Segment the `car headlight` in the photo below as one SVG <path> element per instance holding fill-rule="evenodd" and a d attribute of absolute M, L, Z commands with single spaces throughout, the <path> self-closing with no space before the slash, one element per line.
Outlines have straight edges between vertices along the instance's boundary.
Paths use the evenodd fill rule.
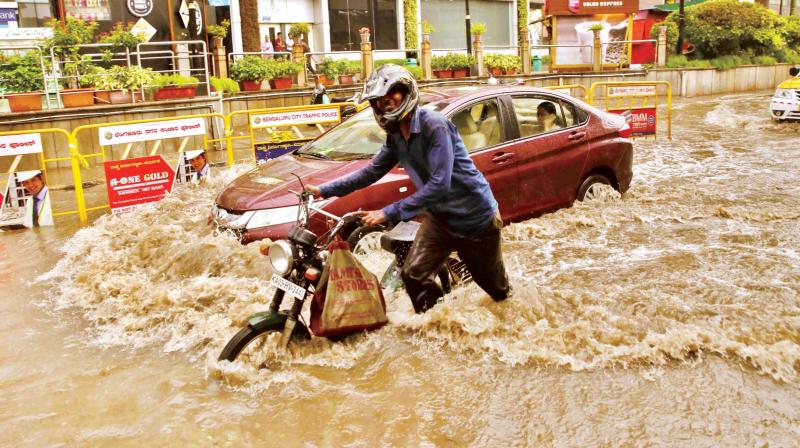
<path fill-rule="evenodd" d="M 254 211 L 252 216 L 247 224 L 246 228 L 251 229 L 288 223 L 293 222 L 297 219 L 299 206 L 290 206 L 288 207 L 283 207 Z M 321 207 L 328 201 L 319 201 L 312 204 L 316 207 Z"/>
<path fill-rule="evenodd" d="M 776 89 L 774 97 L 778 98 L 793 99 L 794 97 L 794 91 L 790 89 Z"/>
<path fill-rule="evenodd" d="M 290 272 L 294 264 L 294 246 L 288 240 L 279 240 L 272 243 L 269 247 L 268 254 L 271 266 L 277 275 L 284 276 Z"/>

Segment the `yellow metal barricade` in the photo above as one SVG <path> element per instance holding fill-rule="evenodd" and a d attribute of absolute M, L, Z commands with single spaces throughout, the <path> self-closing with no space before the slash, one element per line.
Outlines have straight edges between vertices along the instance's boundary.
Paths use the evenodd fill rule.
<path fill-rule="evenodd" d="M 223 114 L 209 113 L 139 120 L 132 120 L 79 126 L 72 131 L 71 136 L 77 157 L 83 161 L 84 171 L 92 171 L 91 176 L 98 179 L 105 179 L 105 174 L 101 171 L 103 162 L 114 160 L 124 160 L 132 157 L 163 155 L 176 157 L 183 151 L 202 149 L 208 154 L 211 147 L 227 139 L 227 135 L 217 139 L 209 138 L 215 119 L 219 119 L 223 126 L 223 131 L 227 130 L 228 120 Z M 87 220 L 87 212 L 108 208 L 107 197 L 103 198 L 102 204 L 87 207 L 85 197 L 82 192 L 79 196 L 79 213 L 82 221 Z M 75 176 L 76 187 L 80 184 L 82 175 L 79 170 Z"/>
<path fill-rule="evenodd" d="M 606 111 L 623 114 L 631 125 L 633 137 L 650 136 L 657 137 L 658 117 L 657 108 L 661 105 L 659 101 L 662 95 L 666 95 L 667 131 L 668 138 L 671 139 L 672 88 L 670 83 L 666 81 L 634 81 L 632 82 L 597 82 L 592 84 L 589 90 L 589 104 L 595 105 L 596 95 L 596 90 L 599 86 L 604 88 L 604 105 Z M 663 87 L 663 93 L 659 92 L 659 87 Z"/>
<path fill-rule="evenodd" d="M 569 95 L 574 97 L 586 101 L 587 97 L 588 90 L 585 85 L 577 84 L 571 84 L 567 85 L 547 86 L 546 85 L 545 89 L 556 90 L 566 90 Z M 581 96 L 577 96 L 571 93 L 576 89 L 581 90 Z"/>
<path fill-rule="evenodd" d="M 326 131 L 325 125 L 334 125 L 341 122 L 344 109 L 351 106 L 360 112 L 368 103 L 341 102 L 337 103 L 321 104 L 235 111 L 228 114 L 226 118 L 226 133 L 229 165 L 234 164 L 234 142 L 238 140 L 248 140 L 251 159 L 256 161 L 274 158 L 286 153 L 315 138 Z M 244 126 L 239 123 L 241 116 L 247 120 Z M 238 128 L 244 129 L 239 135 L 235 135 Z"/>
<path fill-rule="evenodd" d="M 83 186 L 80 179 L 79 158 L 72 136 L 63 129 L 50 128 L 0 132 L 0 163 L 9 165 L 4 169 L 8 175 L 18 171 L 21 165 L 25 166 L 26 170 L 35 169 L 42 171 L 49 193 L 69 190 L 69 185 L 55 185 L 55 176 L 48 177 L 48 164 L 55 164 L 57 168 L 59 162 L 69 162 L 75 194 L 76 205 L 74 209 L 63 206 L 63 200 L 52 200 L 52 217 L 76 214 L 80 215 L 83 204 Z M 0 181 L 0 192 L 6 192 L 9 176 L 1 176 Z M 36 158 L 35 163 L 29 163 L 26 159 Z M 18 197 L 15 193 L 12 197 Z"/>

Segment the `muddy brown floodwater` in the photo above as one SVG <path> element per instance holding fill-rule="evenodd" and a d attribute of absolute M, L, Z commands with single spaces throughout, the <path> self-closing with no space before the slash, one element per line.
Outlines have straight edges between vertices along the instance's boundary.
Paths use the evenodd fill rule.
<path fill-rule="evenodd" d="M 219 351 L 250 313 L 264 309 L 269 294 L 267 262 L 254 245 L 245 247 L 206 226 L 206 214 L 216 191 L 243 169 L 217 173 L 211 185 L 186 188 L 157 205 L 120 216 L 101 216 L 81 229 L 68 217 L 55 228 L 0 233 L 0 446 L 591 446 L 794 447 L 800 444 L 800 124 L 772 123 L 768 118 L 769 92 L 677 101 L 673 140 L 637 141 L 634 183 L 624 198 L 615 194 L 503 229 L 505 257 L 517 295 L 497 305 L 472 286 L 455 292 L 429 313 L 416 317 L 402 294 L 388 299 L 391 323 L 382 330 L 335 344 L 320 340 L 295 345 L 284 357 L 261 350 L 232 364 L 215 361 Z"/>

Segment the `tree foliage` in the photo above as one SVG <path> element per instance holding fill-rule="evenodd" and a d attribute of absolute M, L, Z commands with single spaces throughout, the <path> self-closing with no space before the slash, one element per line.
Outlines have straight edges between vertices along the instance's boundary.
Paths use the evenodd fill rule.
<path fill-rule="evenodd" d="M 405 32 L 405 49 L 414 49 L 418 48 L 417 17 L 417 0 L 404 0 L 404 10 Z"/>

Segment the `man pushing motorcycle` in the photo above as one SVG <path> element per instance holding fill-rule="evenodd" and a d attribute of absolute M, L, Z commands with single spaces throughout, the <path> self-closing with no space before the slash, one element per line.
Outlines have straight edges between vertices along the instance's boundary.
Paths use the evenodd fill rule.
<path fill-rule="evenodd" d="M 398 164 L 405 169 L 417 189 L 415 193 L 380 210 L 364 212 L 363 224 L 374 225 L 407 221 L 423 213 L 424 218 L 401 271 L 401 276 L 416 312 L 421 314 L 434 306 L 443 295 L 443 290 L 436 280 L 437 274 L 450 253 L 455 249 L 478 285 L 496 301 L 501 301 L 510 296 L 511 290 L 503 262 L 500 241 L 502 224 L 497 203 L 485 178 L 472 161 L 454 125 L 443 114 L 418 107 L 419 95 L 415 79 L 406 69 L 393 64 L 386 64 L 374 71 L 366 81 L 360 100 L 370 102 L 376 121 L 387 133 L 386 143 L 366 167 L 346 177 L 320 186 L 308 185 L 305 190 L 322 197 L 343 196 L 376 182 Z"/>

